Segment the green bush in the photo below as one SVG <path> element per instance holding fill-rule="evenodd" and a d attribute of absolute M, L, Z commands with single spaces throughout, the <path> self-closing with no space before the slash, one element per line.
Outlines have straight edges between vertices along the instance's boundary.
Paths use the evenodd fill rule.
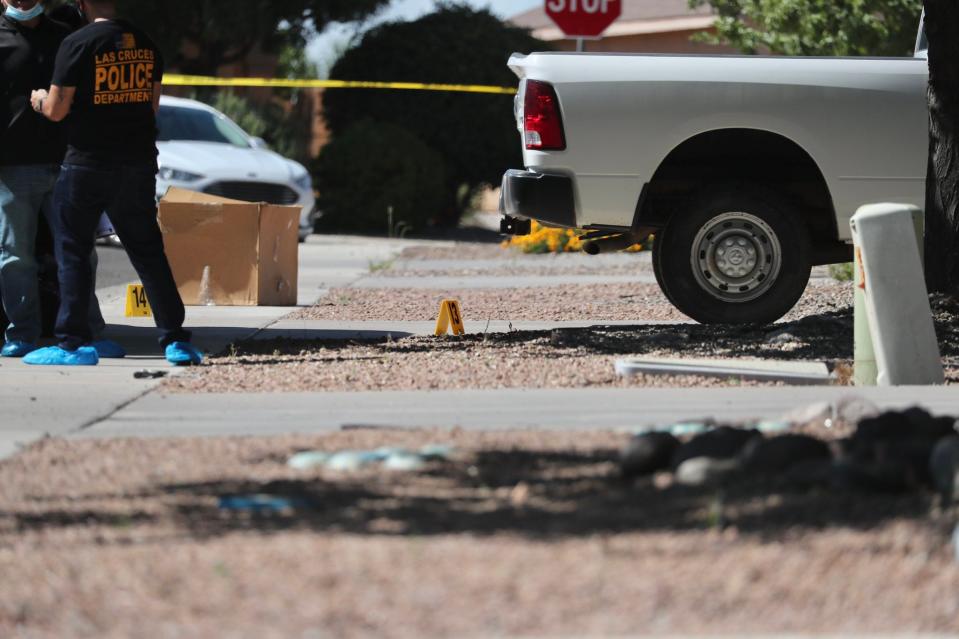
<path fill-rule="evenodd" d="M 378 235 L 399 234 L 405 230 L 416 231 L 430 225 L 441 208 L 444 200 L 445 171 L 441 156 L 412 134 L 398 126 L 366 120 L 350 127 L 324 147 L 316 163 L 316 185 L 320 193 L 319 209 L 323 212 L 319 222 L 319 230 L 334 232 L 353 232 Z M 389 208 L 392 208 L 392 229 L 389 225 Z"/>
<path fill-rule="evenodd" d="M 830 277 L 840 282 L 851 282 L 854 278 L 854 265 L 851 263 L 830 264 L 828 268 Z"/>
<path fill-rule="evenodd" d="M 390 123 L 412 132 L 442 156 L 447 167 L 444 206 L 437 214 L 439 223 L 454 227 L 469 204 L 471 194 L 485 184 L 499 185 L 505 169 L 522 167 L 521 145 L 512 112 L 513 100 L 511 95 L 477 94 L 436 91 L 373 91 L 366 89 L 342 89 L 323 93 L 324 116 L 334 138 L 357 121 L 366 119 Z M 548 49 L 550 45 L 532 38 L 527 31 L 508 25 L 487 10 L 475 10 L 463 4 L 439 3 L 435 11 L 414 21 L 385 23 L 367 32 L 358 46 L 346 51 L 331 69 L 331 78 L 342 80 L 397 81 L 490 85 L 514 88 L 519 81 L 505 64 L 511 53 Z"/>

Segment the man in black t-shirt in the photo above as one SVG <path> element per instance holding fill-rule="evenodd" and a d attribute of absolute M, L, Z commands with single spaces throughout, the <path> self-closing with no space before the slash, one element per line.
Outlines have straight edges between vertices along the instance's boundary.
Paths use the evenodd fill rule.
<path fill-rule="evenodd" d="M 48 85 L 52 75 L 54 59 L 60 44 L 69 32 L 66 26 L 49 20 L 37 0 L 1 0 L 0 4 L 3 14 L 0 18 L 0 303 L 8 321 L 0 323 L 5 332 L 0 357 L 22 357 L 34 349 L 41 332 L 41 323 L 38 278 L 38 263 L 35 257 L 35 246 L 41 212 L 51 208 L 53 191 L 66 143 L 58 126 L 32 112 L 29 100 L 31 91 Z"/>
<path fill-rule="evenodd" d="M 23 358 L 27 364 L 90 365 L 98 363 L 87 318 L 90 292 L 94 284 L 88 258 L 100 213 L 105 210 L 144 286 L 158 327 L 162 332 L 160 342 L 170 363 L 185 365 L 200 363 L 202 356 L 189 342 L 191 334 L 183 329 L 184 308 L 164 252 L 162 237 L 156 218 L 155 193 L 156 169 L 156 120 L 164 66 L 161 54 L 150 38 L 135 26 L 116 17 L 115 0 L 79 0 L 78 6 L 91 23 L 65 39 L 57 55 L 50 91 L 34 91 L 31 100 L 34 109 L 55 122 L 68 116 L 68 148 L 54 194 L 54 238 L 59 271 L 61 302 L 56 328 L 59 346 L 37 350 Z"/>
<path fill-rule="evenodd" d="M 30 108 L 30 91 L 50 86 L 57 49 L 74 28 L 43 14 L 43 3 L 36 0 L 0 0 L 4 13 L 0 18 L 0 302 L 0 328 L 5 332 L 0 357 L 21 357 L 35 349 L 38 337 L 49 331 L 59 298 L 52 242 L 46 221 L 51 212 L 54 187 L 66 148 L 64 125 L 48 121 Z M 89 320 L 95 336 L 106 327 L 96 297 L 91 295 Z M 119 356 L 123 349 L 113 342 L 99 340 L 93 344 L 101 356 Z M 96 250 L 90 252 L 94 270 L 97 263 Z M 58 14 L 72 7 L 64 4 Z"/>

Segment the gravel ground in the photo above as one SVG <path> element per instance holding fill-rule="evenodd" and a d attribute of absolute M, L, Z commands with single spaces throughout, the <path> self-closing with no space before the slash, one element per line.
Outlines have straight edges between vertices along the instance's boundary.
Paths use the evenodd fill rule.
<path fill-rule="evenodd" d="M 439 300 L 451 296 L 461 299 L 468 335 L 456 338 L 415 337 L 370 342 L 273 340 L 243 342 L 222 355 L 208 358 L 204 365 L 164 382 L 164 392 L 245 392 L 489 388 L 652 387 L 754 385 L 758 382 L 700 377 L 638 376 L 625 379 L 614 374 L 614 360 L 630 356 L 709 357 L 746 357 L 827 360 L 845 369 L 851 356 L 852 336 L 849 286 L 814 281 L 789 318 L 805 318 L 796 325 L 787 323 L 761 329 L 734 327 L 707 327 L 688 324 L 483 333 L 484 311 L 493 319 L 524 320 L 548 319 L 643 320 L 680 321 L 687 319 L 673 308 L 655 285 L 615 285 L 452 291 L 377 289 L 336 289 L 314 307 L 294 313 L 291 318 L 357 320 L 433 320 Z"/>
<path fill-rule="evenodd" d="M 930 513 L 931 496 L 796 492 L 767 484 L 730 487 L 724 513 L 728 528 L 715 528 L 714 494 L 657 479 L 628 484 L 619 479 L 616 458 L 626 436 L 607 432 L 471 433 L 459 431 L 352 430 L 321 437 L 180 440 L 42 441 L 0 467 L 0 637 L 360 637 L 597 636 L 678 633 L 742 634 L 768 632 L 959 632 L 959 568 L 947 541 L 954 521 Z M 283 463 L 292 453 L 306 449 L 338 450 L 398 446 L 416 447 L 429 443 L 454 445 L 457 455 L 417 473 L 396 473 L 374 468 L 343 474 L 328 470 L 292 471 Z M 300 507 L 255 516 L 219 509 L 219 497 L 254 493 L 296 499 Z"/>
<path fill-rule="evenodd" d="M 848 311 L 810 318 L 774 328 L 710 327 L 698 325 L 624 326 L 481 334 L 452 337 L 415 336 L 398 340 L 379 340 L 374 342 L 273 340 L 244 342 L 231 351 L 165 382 L 164 392 L 273 392 L 485 388 L 677 387 L 739 386 L 764 384 L 759 382 L 691 376 L 650 376 L 618 377 L 614 371 L 615 359 L 636 356 L 764 358 L 814 360 L 828 359 L 842 371 L 851 357 L 852 331 L 851 315 Z"/>
<path fill-rule="evenodd" d="M 441 276 L 450 277 L 482 277 L 539 276 L 598 275 L 627 276 L 652 273 L 651 263 L 638 261 L 633 264 L 623 264 L 591 266 L 587 264 L 562 261 L 556 264 L 529 264 L 525 261 L 504 261 L 504 265 L 496 268 L 485 267 L 477 268 L 433 269 L 415 269 L 416 262 L 410 261 L 395 265 L 393 269 L 377 271 L 370 276 L 381 280 L 396 277 L 420 277 L 424 278 Z"/>
<path fill-rule="evenodd" d="M 465 260 L 490 259 L 508 259 L 524 255 L 518 250 L 504 248 L 500 243 L 480 243 L 466 242 L 453 245 L 438 246 L 422 245 L 405 248 L 398 256 L 397 260 L 425 260 L 442 259 Z"/>
<path fill-rule="evenodd" d="M 506 248 L 495 245 L 459 244 L 454 247 L 438 247 L 420 246 L 405 248 L 399 256 L 371 274 L 374 278 L 451 276 L 460 277 L 480 276 L 491 277 L 558 275 L 621 275 L 652 274 L 651 252 L 605 254 L 601 256 L 590 256 L 583 253 L 525 254 L 514 248 Z M 462 262 L 458 268 L 430 268 L 426 266 L 433 260 Z M 828 267 L 814 267 L 812 277 L 828 278 Z M 460 250 L 464 251 L 462 255 L 456 253 Z"/>
<path fill-rule="evenodd" d="M 468 331 L 482 331 L 483 323 L 490 319 L 499 320 L 553 321 L 570 320 L 611 321 L 617 320 L 652 321 L 688 321 L 687 317 L 670 304 L 656 284 L 588 284 L 527 288 L 479 289 L 452 290 L 377 288 L 365 289 L 333 289 L 313 307 L 302 309 L 292 314 L 289 319 L 314 320 L 374 320 L 415 321 L 434 320 L 441 300 L 448 298 L 459 299 Z M 796 306 L 783 320 L 789 320 L 850 307 L 853 295 L 851 284 L 813 280 Z"/>
<path fill-rule="evenodd" d="M 766 327 L 716 326 L 677 324 L 595 327 L 485 334 L 476 331 L 461 337 L 414 336 L 397 340 L 357 341 L 306 341 L 288 340 L 248 341 L 237 345 L 228 353 L 210 358 L 202 365 L 166 381 L 162 389 L 168 393 L 348 391 L 481 388 L 684 387 L 755 386 L 771 383 L 692 376 L 650 376 L 618 377 L 614 371 L 615 360 L 628 357 L 713 358 L 745 358 L 823 361 L 834 371 L 837 384 L 851 384 L 853 332 L 852 310 L 848 308 L 814 314 Z M 959 301 L 933 297 L 933 308 L 948 385 L 959 383 Z M 799 316 L 805 308 L 829 308 L 849 292 L 846 286 L 813 284 L 791 317 Z M 376 311 L 365 291 L 350 291 L 345 307 Z M 411 291 L 407 301 L 426 304 L 424 291 Z M 478 297 L 488 299 L 504 293 L 500 291 L 479 291 Z M 468 330 L 479 331 L 481 322 L 468 323 Z M 384 295 L 383 300 L 398 300 L 400 296 Z M 520 296 L 514 299 L 525 305 L 528 301 Z"/>

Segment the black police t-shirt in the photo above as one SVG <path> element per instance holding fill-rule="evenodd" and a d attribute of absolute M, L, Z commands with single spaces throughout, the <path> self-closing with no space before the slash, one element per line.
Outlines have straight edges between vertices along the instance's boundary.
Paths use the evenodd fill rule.
<path fill-rule="evenodd" d="M 55 59 L 60 45 L 70 32 L 67 26 L 43 17 L 33 29 L 2 15 L 0 19 L 0 165 L 60 164 L 66 148 L 65 132 L 62 127 L 33 112 L 29 100 L 32 90 L 49 88 Z"/>
<path fill-rule="evenodd" d="M 156 120 L 153 108 L 153 84 L 162 81 L 164 65 L 159 51 L 150 38 L 134 26 L 122 20 L 105 20 L 88 25 L 65 39 L 57 56 L 52 83 L 62 88 L 75 87 L 76 91 L 68 120 L 68 149 L 64 163 L 92 166 L 156 162 Z"/>

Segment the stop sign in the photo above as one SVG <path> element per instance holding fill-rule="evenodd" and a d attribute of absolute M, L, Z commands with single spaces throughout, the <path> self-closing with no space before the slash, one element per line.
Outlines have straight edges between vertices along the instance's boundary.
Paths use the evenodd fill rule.
<path fill-rule="evenodd" d="M 545 0 L 545 12 L 568 37 L 578 38 L 599 37 L 621 14 L 621 0 Z"/>

